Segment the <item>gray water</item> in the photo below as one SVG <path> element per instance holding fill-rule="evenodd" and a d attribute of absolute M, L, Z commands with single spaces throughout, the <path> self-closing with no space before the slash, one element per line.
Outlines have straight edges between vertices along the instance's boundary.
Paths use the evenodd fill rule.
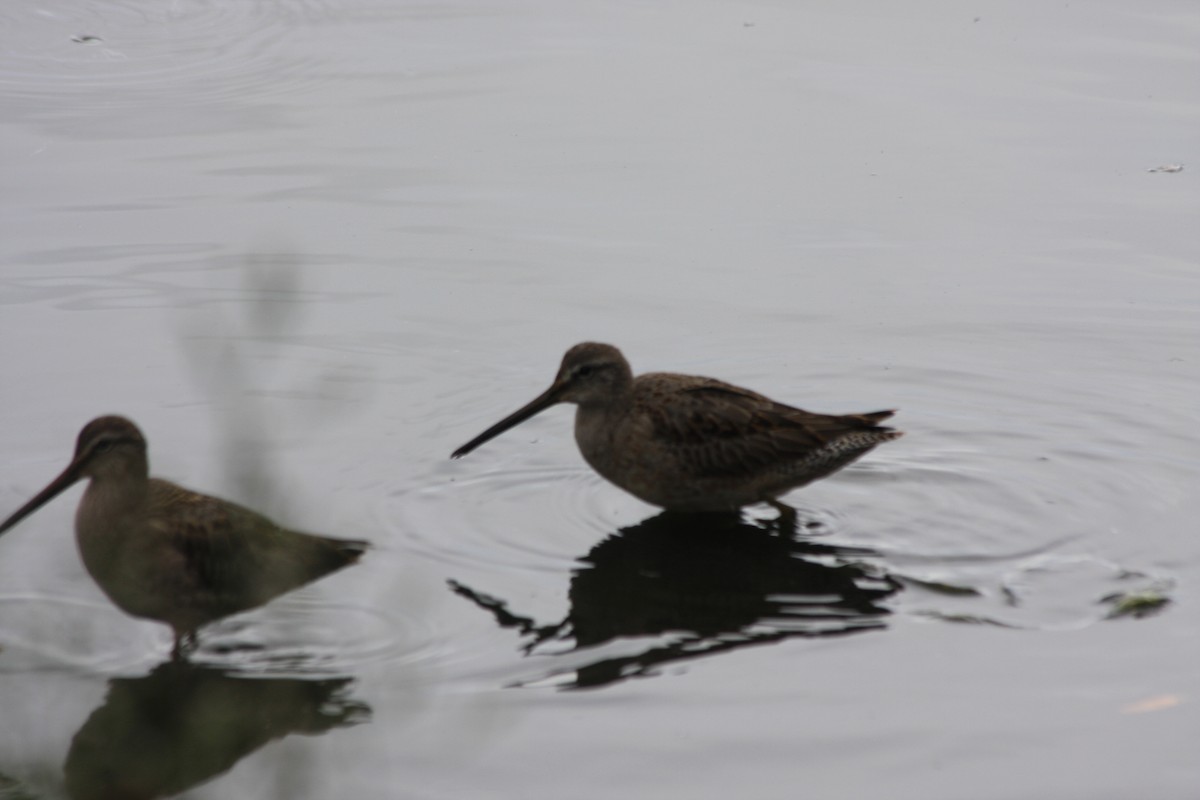
<path fill-rule="evenodd" d="M 365 562 L 259 610 L 207 628 L 191 666 L 169 665 L 170 631 L 117 611 L 84 574 L 71 537 L 76 488 L 0 539 L 0 798 L 124 796 L 498 798 L 1198 798 L 1200 419 L 1200 194 L 1196 189 L 1200 8 L 1189 2 L 994 3 L 376 3 L 93 0 L 3 7 L 0 53 L 0 517 L 19 506 L 66 465 L 77 430 L 99 413 L 125 413 L 146 431 L 154 474 L 252 506 L 293 527 L 373 541 Z M 568 345 L 590 339 L 618 344 L 636 369 L 709 374 L 819 412 L 896 409 L 905 437 L 831 478 L 788 496 L 804 524 L 800 536 L 781 535 L 770 508 L 748 508 L 742 519 L 683 529 L 590 472 L 574 448 L 569 409 L 554 409 L 453 463 L 451 450 L 544 389 Z"/>

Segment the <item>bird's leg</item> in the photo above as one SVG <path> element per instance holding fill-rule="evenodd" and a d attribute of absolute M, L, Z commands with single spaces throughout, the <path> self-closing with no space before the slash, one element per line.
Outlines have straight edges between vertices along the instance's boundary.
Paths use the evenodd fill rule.
<path fill-rule="evenodd" d="M 795 508 L 774 498 L 768 498 L 764 502 L 774 508 L 779 512 L 779 516 L 776 521 L 780 535 L 786 535 L 793 538 L 798 532 L 798 513 Z"/>
<path fill-rule="evenodd" d="M 196 631 L 194 629 L 182 631 L 176 630 L 174 643 L 171 655 L 172 661 L 182 661 L 186 660 L 187 656 L 196 649 L 198 643 L 197 640 Z"/>

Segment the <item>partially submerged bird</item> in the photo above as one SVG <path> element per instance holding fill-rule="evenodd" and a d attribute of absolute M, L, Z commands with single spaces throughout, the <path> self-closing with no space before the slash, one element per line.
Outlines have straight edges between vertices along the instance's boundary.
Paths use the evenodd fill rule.
<path fill-rule="evenodd" d="M 568 349 L 553 384 L 538 397 L 455 451 L 451 458 L 460 458 L 489 440 L 557 403 L 576 403 L 575 438 L 585 460 L 604 478 L 648 503 L 675 511 L 721 511 L 765 501 L 787 510 L 775 497 L 835 472 L 884 442 L 900 437 L 902 432 L 877 424 L 893 415 L 893 411 L 827 416 L 784 405 L 752 391 L 709 378 L 671 373 L 649 373 L 634 377 L 626 358 L 612 345 L 585 342 Z"/>
<path fill-rule="evenodd" d="M 64 472 L 0 525 L 0 535 L 82 478 L 91 479 L 75 515 L 76 540 L 86 569 L 108 597 L 127 614 L 170 624 L 175 634 L 174 656 L 181 656 L 195 641 L 196 630 L 209 622 L 263 605 L 275 597 L 356 562 L 369 545 L 364 541 L 336 539 L 284 529 L 260 514 L 233 503 L 191 491 L 148 475 L 147 442 L 138 428 L 122 416 L 103 416 L 89 422 L 78 435 L 74 458 Z"/>

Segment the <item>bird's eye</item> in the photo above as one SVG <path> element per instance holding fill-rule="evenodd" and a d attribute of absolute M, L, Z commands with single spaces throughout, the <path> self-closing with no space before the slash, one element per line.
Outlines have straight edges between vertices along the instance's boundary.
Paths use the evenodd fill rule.
<path fill-rule="evenodd" d="M 109 451 L 112 447 L 114 443 L 112 439 L 105 439 L 98 442 L 93 449 L 95 453 L 101 453 Z"/>
<path fill-rule="evenodd" d="M 593 373 L 594 367 L 588 363 L 577 368 L 576 373 L 576 377 L 585 377 Z"/>

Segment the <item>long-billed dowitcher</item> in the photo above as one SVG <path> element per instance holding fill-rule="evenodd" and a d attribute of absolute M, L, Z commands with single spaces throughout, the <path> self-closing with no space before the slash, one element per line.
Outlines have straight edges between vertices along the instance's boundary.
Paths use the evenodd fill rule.
<path fill-rule="evenodd" d="M 566 352 L 554 382 L 545 392 L 455 451 L 451 457 L 460 458 L 487 441 L 557 403 L 576 403 L 575 437 L 583 457 L 601 476 L 646 502 L 676 511 L 718 511 L 766 501 L 786 511 L 777 496 L 837 471 L 885 441 L 900 437 L 901 432 L 877 424 L 893 415 L 893 411 L 843 415 L 817 414 L 782 404 L 754 392 L 710 378 L 670 373 L 648 373 L 635 377 L 622 353 L 611 345 L 587 342 L 576 345 Z"/>
<path fill-rule="evenodd" d="M 127 614 L 170 624 L 175 634 L 174 655 L 181 656 L 194 641 L 196 629 L 212 621 L 263 605 L 274 598 L 357 561 L 369 544 L 363 541 L 337 539 L 284 529 L 260 514 L 233 503 L 191 491 L 163 480 L 148 477 L 147 442 L 135 424 L 119 416 L 102 416 L 85 425 L 78 437 L 74 456 L 67 468 L 35 497 L 0 524 L 0 535 L 83 477 L 91 479 L 75 514 L 76 539 L 85 568 L 108 597 Z"/>

